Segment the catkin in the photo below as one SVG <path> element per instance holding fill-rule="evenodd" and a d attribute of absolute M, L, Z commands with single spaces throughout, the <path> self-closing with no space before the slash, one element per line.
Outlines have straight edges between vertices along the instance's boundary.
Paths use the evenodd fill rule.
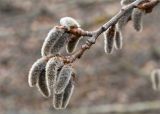
<path fill-rule="evenodd" d="M 64 17 L 60 19 L 60 24 L 65 27 L 66 27 L 70 30 L 72 28 L 79 28 L 80 26 L 80 25 L 76 20 L 71 17 Z"/>
<path fill-rule="evenodd" d="M 76 48 L 79 41 L 80 37 L 75 36 L 73 39 L 74 40 L 69 41 L 66 47 L 67 53 L 71 53 L 74 52 L 74 51 Z"/>
<path fill-rule="evenodd" d="M 105 53 L 110 53 L 108 54 L 112 53 L 113 49 L 114 41 L 115 29 L 115 25 L 111 26 L 105 33 L 104 31 L 104 47 Z"/>
<path fill-rule="evenodd" d="M 71 66 L 69 65 L 64 65 L 59 73 L 59 76 L 58 76 L 54 91 L 55 91 L 56 94 L 58 94 L 62 93 L 68 84 L 70 79 L 71 79 L 71 77 L 73 70 Z"/>
<path fill-rule="evenodd" d="M 151 76 L 152 86 L 154 90 L 160 90 L 160 69 L 156 69 L 152 71 Z"/>
<path fill-rule="evenodd" d="M 62 109 L 63 95 L 65 94 L 63 92 L 59 94 L 57 94 L 53 93 L 53 107 L 56 109 Z"/>
<path fill-rule="evenodd" d="M 136 0 L 121 0 L 121 5 L 126 5 L 131 3 L 135 1 Z"/>
<path fill-rule="evenodd" d="M 64 64 L 62 60 L 58 57 L 53 57 L 55 58 L 51 58 L 48 62 L 46 66 L 46 78 L 48 90 L 50 91 L 52 87 L 53 88 L 54 87 L 56 82 L 57 76 L 59 71 L 58 71 L 63 65 Z"/>
<path fill-rule="evenodd" d="M 49 97 L 50 95 L 50 93 L 47 87 L 47 84 L 45 76 L 45 69 L 43 69 L 40 75 L 38 80 L 37 87 L 42 95 L 45 97 Z"/>
<path fill-rule="evenodd" d="M 42 56 L 46 56 L 53 53 L 50 52 L 50 51 L 53 46 L 54 44 L 55 46 L 56 41 L 61 38 L 61 37 L 64 33 L 64 30 L 56 27 L 55 27 L 51 30 L 50 31 L 45 39 L 45 40 L 41 49 L 41 54 Z M 54 52 L 53 54 L 55 54 Z"/>
<path fill-rule="evenodd" d="M 133 9 L 128 10 L 118 21 L 117 24 L 119 26 L 117 26 L 119 30 L 122 30 L 128 22 L 130 20 Z"/>
<path fill-rule="evenodd" d="M 47 58 L 43 57 L 39 59 L 32 65 L 32 66 L 29 72 L 28 79 L 29 86 L 32 87 L 36 85 L 39 77 L 43 69 L 45 69 L 46 64 L 47 62 Z"/>
<path fill-rule="evenodd" d="M 122 32 L 118 30 L 116 30 L 115 35 L 115 39 L 114 37 L 115 41 L 115 48 L 117 49 L 121 49 L 123 44 L 122 39 L 123 41 Z"/>
<path fill-rule="evenodd" d="M 133 28 L 134 26 L 135 30 L 140 31 L 143 29 L 142 23 L 143 23 L 142 17 L 143 15 L 143 11 L 137 8 L 135 8 L 132 13 L 132 14 L 131 18 L 133 23 Z"/>
<path fill-rule="evenodd" d="M 64 92 L 63 98 L 62 107 L 63 108 L 65 109 L 67 106 L 69 102 L 73 92 L 74 88 L 74 86 L 71 80 L 70 81 L 66 88 Z"/>
<path fill-rule="evenodd" d="M 67 33 L 63 33 L 63 35 L 58 39 L 54 45 L 52 45 L 51 50 L 50 49 L 51 54 L 58 54 L 60 51 L 65 45 L 66 44 L 68 43 L 69 38 L 71 35 Z"/>

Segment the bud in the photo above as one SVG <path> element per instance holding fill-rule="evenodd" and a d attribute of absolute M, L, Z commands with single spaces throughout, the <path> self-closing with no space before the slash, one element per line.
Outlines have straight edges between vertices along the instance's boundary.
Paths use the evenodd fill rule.
<path fill-rule="evenodd" d="M 28 79 L 29 86 L 32 87 L 36 85 L 39 77 L 40 76 L 43 69 L 45 69 L 46 64 L 47 62 L 47 58 L 45 57 L 41 57 L 43 58 L 38 59 L 32 66 L 29 72 Z"/>
<path fill-rule="evenodd" d="M 143 11 L 137 8 L 135 8 L 132 13 L 132 14 L 133 28 L 134 26 L 135 30 L 140 31 L 143 29 L 142 23 L 143 23 L 142 17 L 144 13 L 143 12 Z"/>
<path fill-rule="evenodd" d="M 80 26 L 80 24 L 74 19 L 70 17 L 64 17 L 60 19 L 60 24 L 65 27 L 68 28 L 69 31 L 71 28 L 79 28 Z"/>
<path fill-rule="evenodd" d="M 105 53 L 112 53 L 113 49 L 114 41 L 115 29 L 115 25 L 111 26 L 105 33 L 104 31 L 104 47 Z"/>
<path fill-rule="evenodd" d="M 59 73 L 59 74 L 55 87 L 55 93 L 58 94 L 62 93 L 68 84 L 70 79 L 71 79 L 71 77 L 73 70 L 71 66 L 69 65 L 64 65 Z"/>

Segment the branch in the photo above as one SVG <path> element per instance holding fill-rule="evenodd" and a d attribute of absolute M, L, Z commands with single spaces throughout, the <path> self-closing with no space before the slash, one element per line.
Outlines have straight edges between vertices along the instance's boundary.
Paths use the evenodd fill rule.
<path fill-rule="evenodd" d="M 70 56 L 65 58 L 64 61 L 64 62 L 68 63 L 72 63 L 77 59 L 81 58 L 81 57 L 84 53 L 86 50 L 90 49 L 92 45 L 96 43 L 96 41 L 100 35 L 108 29 L 108 28 L 117 23 L 120 18 L 129 10 L 136 8 L 142 9 L 146 11 L 146 13 L 150 13 L 155 6 L 160 2 L 159 0 L 136 0 L 136 1 L 126 6 L 123 6 L 121 10 L 112 18 L 106 23 L 95 31 L 90 31 L 92 32 L 85 31 L 81 29 L 76 29 L 78 30 L 74 29 L 72 31 L 72 29 L 68 31 L 68 32 L 78 35 L 91 37 L 86 41 L 86 43 L 81 46 L 81 47 L 77 52 Z"/>

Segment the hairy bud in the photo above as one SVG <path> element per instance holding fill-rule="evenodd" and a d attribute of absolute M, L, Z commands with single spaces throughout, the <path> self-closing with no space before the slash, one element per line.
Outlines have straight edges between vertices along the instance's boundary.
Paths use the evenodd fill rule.
<path fill-rule="evenodd" d="M 75 49 L 76 48 L 80 38 L 81 37 L 73 35 L 72 39 L 69 41 L 66 47 L 66 49 L 68 53 L 72 53 Z"/>
<path fill-rule="evenodd" d="M 56 27 L 55 27 L 51 30 L 50 31 L 45 39 L 45 40 L 42 47 L 41 51 L 41 55 L 44 56 L 48 56 L 46 55 L 52 54 L 50 51 L 54 44 L 55 45 L 57 41 L 57 40 L 61 38 L 61 37 L 64 33 L 64 30 Z"/>
<path fill-rule="evenodd" d="M 160 69 L 156 69 L 152 71 L 151 76 L 152 86 L 154 90 L 160 90 Z"/>
<path fill-rule="evenodd" d="M 121 5 L 126 5 L 131 3 L 135 1 L 136 0 L 121 0 Z"/>
<path fill-rule="evenodd" d="M 118 29 L 121 30 L 123 29 L 128 22 L 130 20 L 133 9 L 128 10 L 118 21 L 117 24 Z"/>
<path fill-rule="evenodd" d="M 29 86 L 32 87 L 36 85 L 38 81 L 39 75 L 40 77 L 42 70 L 43 72 L 43 68 L 44 70 L 47 62 L 47 58 L 45 57 L 41 57 L 43 58 L 38 59 L 32 66 L 29 72 L 28 79 Z"/>
<path fill-rule="evenodd" d="M 122 47 L 123 41 L 122 43 L 123 37 L 122 36 L 122 32 L 118 30 L 116 30 L 115 35 L 115 39 L 114 37 L 115 41 L 115 48 L 117 49 L 121 49 Z"/>
<path fill-rule="evenodd" d="M 63 95 L 65 93 L 61 92 L 63 93 L 57 94 L 53 93 L 53 107 L 56 109 L 62 109 Z"/>
<path fill-rule="evenodd" d="M 137 8 L 135 8 L 132 13 L 132 14 L 133 28 L 134 26 L 135 30 L 140 31 L 143 29 L 142 22 L 143 24 L 142 19 L 142 17 L 144 13 L 143 11 Z"/>
<path fill-rule="evenodd" d="M 40 75 L 38 81 L 37 86 L 41 94 L 45 97 L 49 97 L 50 95 L 50 93 L 47 87 L 47 84 L 45 76 L 45 70 L 44 68 Z"/>
<path fill-rule="evenodd" d="M 68 28 L 69 31 L 71 28 L 79 28 L 80 26 L 80 24 L 74 19 L 70 17 L 64 17 L 60 19 L 60 24 L 65 27 Z"/>
<path fill-rule="evenodd" d="M 56 82 L 58 73 L 60 71 L 58 71 L 64 64 L 62 60 L 58 57 L 53 57 L 55 58 L 51 58 L 48 62 L 46 66 L 46 76 L 47 86 L 50 92 L 50 89 L 54 87 Z"/>
<path fill-rule="evenodd" d="M 73 85 L 72 81 L 69 81 L 69 83 L 66 88 L 64 92 L 62 106 L 62 108 L 66 108 L 69 102 L 72 95 L 74 89 L 74 85 Z"/>
<path fill-rule="evenodd" d="M 104 47 L 105 53 L 112 53 L 113 49 L 114 41 L 115 29 L 115 25 L 111 26 L 105 33 L 104 31 Z"/>
<path fill-rule="evenodd" d="M 59 74 L 55 87 L 55 93 L 58 94 L 62 93 L 68 84 L 70 79 L 71 79 L 71 74 L 72 76 L 73 71 L 72 67 L 69 65 L 64 65 L 59 73 Z"/>

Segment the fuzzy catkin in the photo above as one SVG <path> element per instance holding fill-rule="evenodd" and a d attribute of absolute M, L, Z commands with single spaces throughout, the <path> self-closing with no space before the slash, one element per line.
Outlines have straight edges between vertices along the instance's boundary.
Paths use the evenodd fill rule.
<path fill-rule="evenodd" d="M 115 25 L 111 26 L 105 33 L 104 31 L 104 47 L 105 53 L 110 53 L 108 54 L 112 53 L 113 49 L 114 41 L 115 29 Z"/>
<path fill-rule="evenodd" d="M 71 66 L 69 65 L 64 65 L 59 73 L 59 74 L 55 87 L 55 93 L 58 94 L 62 93 L 68 84 L 70 79 L 71 79 L 71 77 L 73 70 Z"/>
<path fill-rule="evenodd" d="M 133 9 L 133 10 L 131 18 L 133 23 L 133 28 L 134 26 L 135 30 L 140 31 L 143 29 L 142 23 L 143 23 L 142 17 L 143 15 L 143 11 L 137 8 Z"/>
<path fill-rule="evenodd" d="M 52 54 L 50 51 L 53 46 L 54 44 L 55 46 L 56 41 L 61 38 L 61 37 L 64 33 L 64 30 L 56 27 L 55 27 L 51 30 L 50 31 L 44 41 L 43 45 L 41 49 L 41 54 L 42 56 L 46 56 Z"/>
<path fill-rule="evenodd" d="M 53 88 L 54 87 L 56 82 L 58 73 L 59 71 L 58 70 L 64 65 L 63 61 L 59 58 L 57 57 L 53 57 L 55 58 L 51 58 L 48 62 L 46 66 L 46 78 L 48 90 L 50 91 L 52 87 Z"/>
<path fill-rule="evenodd" d="M 71 53 L 74 52 L 74 51 L 76 48 L 79 41 L 80 37 L 75 36 L 73 39 L 74 40 L 69 41 L 66 47 L 67 53 Z"/>
<path fill-rule="evenodd" d="M 74 89 L 74 85 L 73 85 L 72 81 L 69 81 L 69 83 L 66 88 L 64 92 L 63 98 L 62 107 L 64 110 L 66 108 L 69 102 L 72 95 Z"/>
<path fill-rule="evenodd" d="M 59 54 L 60 50 L 67 44 L 69 39 L 71 35 L 68 33 L 63 33 L 61 37 L 58 39 L 54 45 L 52 45 L 51 50 L 50 49 L 51 54 Z"/>
<path fill-rule="evenodd" d="M 74 18 L 70 17 L 64 17 L 60 19 L 60 24 L 65 27 L 68 28 L 69 31 L 71 28 L 79 28 L 80 26 L 80 25 Z"/>
<path fill-rule="evenodd" d="M 154 90 L 160 90 L 160 69 L 156 69 L 152 71 L 151 76 L 152 86 Z"/>
<path fill-rule="evenodd" d="M 36 85 L 39 77 L 43 69 L 45 69 L 46 64 L 47 62 L 47 58 L 43 57 L 39 59 L 32 65 L 32 66 L 29 72 L 28 79 L 29 86 L 32 87 Z"/>
<path fill-rule="evenodd" d="M 53 107 L 56 109 L 62 109 L 63 95 L 65 93 L 61 92 L 63 93 L 57 94 L 53 93 Z"/>
<path fill-rule="evenodd" d="M 41 94 L 45 97 L 49 97 L 50 95 L 50 93 L 47 87 L 47 84 L 45 76 L 45 69 L 43 69 L 40 75 L 38 80 L 37 87 Z"/>
<path fill-rule="evenodd" d="M 115 48 L 117 49 L 121 49 L 123 44 L 123 41 L 122 32 L 118 30 L 116 30 L 115 35 L 115 39 L 114 37 L 115 41 Z"/>
<path fill-rule="evenodd" d="M 121 5 L 126 5 L 131 3 L 135 1 L 136 0 L 121 0 Z"/>

